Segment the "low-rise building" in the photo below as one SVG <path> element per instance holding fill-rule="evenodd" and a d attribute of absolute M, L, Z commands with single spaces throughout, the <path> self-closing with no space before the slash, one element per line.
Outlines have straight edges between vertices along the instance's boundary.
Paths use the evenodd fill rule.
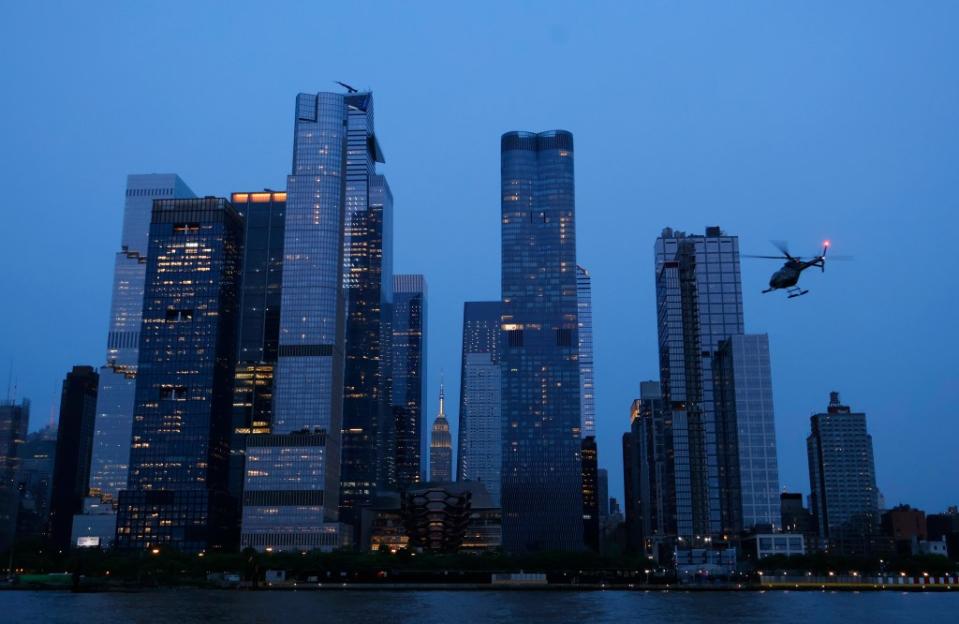
<path fill-rule="evenodd" d="M 917 542 L 927 540 L 927 524 L 925 514 L 922 510 L 912 508 L 908 505 L 898 505 L 883 513 L 880 524 L 883 536 L 892 540 L 896 552 L 901 555 L 915 554 Z"/>
<path fill-rule="evenodd" d="M 749 559 L 756 561 L 772 556 L 796 556 L 805 554 L 806 548 L 804 535 L 796 533 L 757 533 L 741 539 L 741 546 L 744 556 Z"/>
<path fill-rule="evenodd" d="M 718 549 L 704 548 L 688 548 L 676 547 L 674 551 L 674 559 L 677 577 L 679 581 L 684 583 L 713 578 L 727 578 L 736 572 L 737 564 L 737 549 L 732 547 Z"/>
<path fill-rule="evenodd" d="M 944 557 L 948 556 L 948 550 L 946 541 L 943 539 L 938 540 L 920 540 L 916 542 L 914 552 L 913 554 L 930 555 L 942 556 Z"/>

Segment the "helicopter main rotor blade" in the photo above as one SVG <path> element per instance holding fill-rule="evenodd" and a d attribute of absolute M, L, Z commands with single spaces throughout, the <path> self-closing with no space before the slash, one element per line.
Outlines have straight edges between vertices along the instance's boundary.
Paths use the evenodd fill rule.
<path fill-rule="evenodd" d="M 785 256 L 790 256 L 788 248 L 788 242 L 781 240 L 770 240 L 771 244 L 782 252 Z"/>
<path fill-rule="evenodd" d="M 776 256 L 762 255 L 742 254 L 741 257 L 748 258 L 771 259 L 779 260 L 783 260 L 788 259 L 784 256 Z"/>

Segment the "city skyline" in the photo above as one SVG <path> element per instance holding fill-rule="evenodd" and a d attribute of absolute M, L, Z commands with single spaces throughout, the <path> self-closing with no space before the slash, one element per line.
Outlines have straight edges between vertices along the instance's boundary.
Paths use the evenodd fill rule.
<path fill-rule="evenodd" d="M 679 155 L 667 144 L 668 132 L 655 135 L 666 163 L 639 173 L 641 221 L 611 207 L 612 192 L 596 188 L 623 174 L 620 163 L 604 172 L 606 139 L 584 116 L 590 110 L 582 100 L 529 113 L 516 99 L 497 106 L 475 133 L 481 144 L 469 167 L 449 166 L 450 176 L 475 196 L 468 209 L 442 211 L 442 201 L 414 206 L 436 180 L 417 172 L 410 160 L 437 147 L 430 139 L 420 146 L 410 139 L 430 124 L 403 116 L 422 96 L 403 95 L 399 83 L 381 70 L 350 62 L 334 69 L 377 91 L 380 133 L 390 138 L 390 179 L 398 200 L 396 269 L 424 273 L 432 288 L 430 370 L 457 370 L 462 302 L 494 298 L 498 291 L 495 246 L 497 136 L 512 127 L 568 127 L 577 137 L 578 258 L 593 276 L 599 464 L 610 471 L 610 494 L 622 493 L 617 437 L 628 427 L 629 402 L 637 396 L 639 380 L 657 378 L 651 279 L 646 243 L 665 225 L 696 232 L 718 223 L 740 237 L 743 252 L 766 253 L 768 238 L 790 237 L 795 250 L 815 249 L 824 236 L 834 237 L 837 247 L 857 255 L 857 262 L 811 277 L 812 294 L 797 302 L 759 293 L 772 266 L 743 263 L 743 285 L 748 331 L 770 333 L 781 482 L 788 489 L 808 492 L 804 442 L 809 416 L 818 410 L 827 391 L 841 390 L 846 401 L 869 414 L 877 461 L 877 484 L 890 505 L 903 500 L 933 511 L 954 503 L 954 491 L 940 475 L 949 473 L 939 442 L 919 433 L 903 436 L 896 422 L 905 416 L 930 428 L 943 419 L 947 439 L 957 426 L 948 418 L 956 388 L 954 374 L 923 362 L 934 355 L 926 317 L 950 309 L 955 297 L 935 248 L 918 285 L 909 284 L 905 268 L 895 266 L 902 234 L 924 224 L 955 224 L 955 216 L 929 204 L 930 197 L 950 198 L 921 186 L 917 198 L 912 178 L 943 185 L 944 173 L 935 167 L 922 178 L 890 154 L 868 164 L 883 171 L 904 165 L 914 178 L 888 176 L 874 192 L 858 193 L 856 183 L 828 174 L 830 166 L 850 171 L 852 154 L 888 145 L 882 138 L 866 138 L 867 123 L 860 121 L 839 145 L 840 156 L 830 158 L 822 147 L 776 130 L 779 118 L 753 102 L 745 114 L 759 114 L 760 127 L 772 132 L 774 147 L 764 149 L 755 135 L 744 144 L 768 158 L 777 154 L 787 162 L 766 167 L 748 155 L 743 170 L 769 176 L 784 189 L 792 178 L 788 158 L 777 151 L 798 143 L 809 158 L 823 158 L 823 164 L 808 163 L 803 183 L 817 188 L 784 200 L 768 180 L 750 195 L 707 171 L 725 134 L 698 140 L 693 131 L 682 136 L 701 151 Z M 179 163 L 175 152 L 188 140 L 239 146 L 236 137 L 225 143 L 219 129 L 199 130 L 217 110 L 199 100 L 172 115 L 150 103 L 152 121 L 172 136 L 167 139 L 148 127 L 148 141 L 132 143 L 109 132 L 89 160 L 63 179 L 63 187 L 84 189 L 94 205 L 83 220 L 61 211 L 43 229 L 64 252 L 77 254 L 82 280 L 67 267 L 62 279 L 50 279 L 52 267 L 45 259 L 24 279 L 5 271 L 3 287 L 25 293 L 23 310 L 10 310 L 11 325 L 51 336 L 28 340 L 5 328 L 1 365 L 12 360 L 21 395 L 32 399 L 36 416 L 48 413 L 50 391 L 72 364 L 102 365 L 103 320 L 109 308 L 110 268 L 118 236 L 124 174 L 145 171 L 178 171 L 195 189 L 227 196 L 230 190 L 268 184 L 281 188 L 288 163 L 290 96 L 299 91 L 331 89 L 324 81 L 285 75 L 275 93 L 228 113 L 267 147 L 230 156 L 227 164 L 207 164 L 186 153 Z M 22 235 L 3 252 L 7 267 L 38 247 L 29 227 L 45 216 L 4 214 Z M 653 179 L 671 166 L 695 170 L 694 191 L 664 191 Z M 538 35 L 564 57 L 587 36 L 562 25 Z M 40 179 L 28 170 L 34 156 L 23 149 L 25 164 L 10 169 L 15 197 L 25 197 Z M 798 120 L 802 127 L 839 128 L 840 123 L 817 108 L 833 101 L 798 99 L 813 111 Z M 867 374 L 849 370 L 848 359 L 876 362 L 889 349 L 900 356 Z M 874 205 L 888 224 L 861 233 L 858 222 L 863 210 Z M 929 480 L 915 485 L 903 476 L 918 457 L 928 461 Z M 438 377 L 428 378 L 424 414 L 435 414 Z M 628 230 L 641 252 L 622 255 L 619 229 Z M 470 270 L 476 277 L 463 286 L 439 264 Z M 652 132 L 653 121 L 624 122 L 631 133 Z M 926 138 L 937 150 L 950 150 L 948 130 L 940 139 Z M 461 218 L 477 242 L 450 231 Z M 906 121 L 919 130 L 930 127 L 907 109 Z M 458 406 L 456 383 L 448 383 L 448 407 Z M 671 82 L 670 93 L 685 103 L 683 83 Z M 955 332 L 946 324 L 944 351 L 955 345 Z M 874 123 L 889 111 L 869 108 L 865 119 Z M 143 95 L 156 94 L 148 84 L 137 81 L 131 87 Z M 123 128 L 120 122 L 92 121 L 94 128 Z M 821 201 L 801 217 L 783 213 Z M 455 102 L 466 106 L 465 87 L 457 83 Z M 793 64 L 801 61 L 793 50 L 776 47 Z M 627 165 L 652 165 L 645 151 Z M 913 201 L 925 201 L 926 211 L 903 211 Z M 58 322 L 50 323 L 46 306 L 61 309 Z M 933 74 L 924 73 L 913 83 L 928 88 Z M 741 129 L 749 120 L 726 109 Z M 850 151 L 844 146 L 853 136 L 864 144 Z M 47 199 L 36 196 L 40 214 L 47 214 Z M 838 33 L 827 30 L 827 41 L 838 47 Z M 695 117 L 697 130 L 716 118 Z M 257 128 L 254 118 L 260 113 L 271 120 Z M 861 343 L 878 334 L 884 346 Z M 832 329 L 812 320 L 825 316 L 831 320 Z M 654 103 L 642 115 L 665 112 Z M 866 86 L 889 95 L 867 76 Z M 55 282 L 64 294 L 53 293 L 45 282 Z M 470 107 L 467 118 L 476 122 L 480 112 Z M 899 297 L 911 301 L 910 307 L 895 307 Z M 24 135 L 13 131 L 15 152 Z M 101 150 L 123 152 L 122 162 Z M 73 230 L 80 234 L 77 241 L 64 241 Z M 815 136 L 830 145 L 825 130 Z M 40 145 L 56 141 L 40 134 Z M 744 188 L 753 181 L 734 178 Z M 689 58 L 678 63 L 692 71 Z M 841 56 L 847 70 L 852 57 Z M 808 83 L 816 77 L 799 72 Z M 449 413 L 454 429 L 458 414 Z"/>

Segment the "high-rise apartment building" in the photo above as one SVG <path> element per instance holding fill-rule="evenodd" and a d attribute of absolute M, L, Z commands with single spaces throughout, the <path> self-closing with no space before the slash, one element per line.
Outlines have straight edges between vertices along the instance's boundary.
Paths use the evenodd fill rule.
<path fill-rule="evenodd" d="M 231 547 L 235 541 L 235 503 L 228 494 L 229 450 L 236 350 L 236 326 L 242 256 L 243 221 L 226 199 L 210 198 L 154 201 L 150 230 L 131 447 L 128 486 L 119 495 L 116 546 L 125 549 L 145 549 L 168 546 L 186 553 Z"/>
<path fill-rule="evenodd" d="M 580 452 L 581 422 L 573 150 L 573 135 L 565 130 L 538 133 L 511 131 L 501 137 L 501 283 L 502 291 L 501 330 L 503 453 L 502 467 L 503 547 L 510 552 L 538 550 L 578 550 L 583 548 L 582 483 Z"/>
<path fill-rule="evenodd" d="M 70 548 L 74 515 L 82 512 L 84 499 L 88 492 L 88 488 L 96 412 L 99 375 L 92 366 L 74 366 L 63 382 L 60 406 L 50 508 L 50 536 L 53 547 L 65 552 Z"/>
<path fill-rule="evenodd" d="M 756 528 L 768 531 L 780 527 L 781 515 L 780 511 L 779 482 L 768 335 L 763 334 L 732 335 L 721 343 L 714 359 L 714 403 L 717 415 L 717 443 L 721 493 L 722 524 L 723 532 L 733 534 Z"/>
<path fill-rule="evenodd" d="M 675 535 L 674 461 L 672 443 L 671 418 L 672 414 L 663 401 L 659 382 L 653 381 L 640 382 L 640 398 L 633 401 L 630 414 L 630 431 L 623 435 L 623 457 L 627 545 L 637 552 L 655 553 L 655 544 L 668 536 Z"/>
<path fill-rule="evenodd" d="M 343 283 L 346 309 L 345 342 L 345 381 L 342 422 L 342 450 L 339 511 L 341 521 L 358 527 L 361 509 L 370 505 L 376 490 L 394 485 L 396 478 L 395 455 L 395 430 L 391 408 L 390 375 L 391 306 L 392 300 L 392 195 L 385 177 L 376 174 L 376 163 L 385 161 L 374 130 L 373 93 L 351 93 L 343 96 L 347 111 L 347 145 L 344 194 L 345 224 L 343 263 Z"/>
<path fill-rule="evenodd" d="M 14 399 L 9 398 L 0 403 L 0 552 L 4 552 L 12 546 L 16 534 L 18 513 L 20 504 L 20 495 L 16 478 L 21 459 L 21 450 L 26 440 L 29 423 L 30 403 L 27 399 L 18 402 Z"/>
<path fill-rule="evenodd" d="M 426 460 L 423 410 L 426 389 L 427 299 L 427 283 L 422 275 L 398 274 L 393 276 L 392 333 L 391 347 L 392 395 L 391 401 L 395 434 L 395 461 L 397 486 L 401 489 L 406 489 L 422 481 L 424 473 L 423 464 Z"/>
<path fill-rule="evenodd" d="M 458 425 L 457 481 L 482 481 L 495 505 L 500 505 L 500 490 L 502 451 L 501 389 L 502 379 L 500 364 L 500 321 L 501 302 L 468 302 L 464 303 L 461 372 L 460 405 Z"/>
<path fill-rule="evenodd" d="M 15 479 L 20 497 L 20 504 L 17 518 L 16 541 L 46 539 L 50 533 L 50 508 L 54 467 L 54 460 L 56 456 L 57 432 L 54 426 L 48 425 L 42 429 L 28 434 L 26 440 L 18 449 L 18 466 Z"/>
<path fill-rule="evenodd" d="M 234 498 L 241 500 L 245 475 L 246 440 L 248 436 L 271 433 L 275 371 L 278 351 L 285 223 L 286 193 L 266 190 L 261 192 L 239 192 L 231 194 L 231 203 L 238 214 L 244 218 L 243 266 L 238 318 L 237 351 L 234 381 L 233 414 L 231 430 L 229 491 Z"/>
<path fill-rule="evenodd" d="M 344 538 L 338 524 L 341 437 L 343 425 L 346 304 L 343 285 L 348 152 L 357 146 L 348 143 L 350 111 L 365 107 L 368 94 L 302 93 L 296 98 L 292 171 L 287 180 L 279 334 L 270 434 L 249 436 L 246 443 L 241 546 L 277 550 L 304 550 L 337 548 Z M 365 149 L 377 151 L 374 140 Z"/>
<path fill-rule="evenodd" d="M 609 516 L 609 499 L 608 470 L 604 468 L 598 468 L 597 473 L 597 492 L 599 511 L 599 515 L 601 530 L 605 525 Z"/>
<path fill-rule="evenodd" d="M 780 493 L 780 514 L 781 522 L 780 526 L 783 532 L 803 534 L 806 548 L 810 550 L 817 549 L 818 538 L 815 519 L 808 509 L 804 505 L 803 495 L 799 493 L 785 492 Z"/>
<path fill-rule="evenodd" d="M 671 496 L 675 502 L 676 534 L 687 539 L 696 540 L 722 533 L 722 502 L 717 439 L 717 413 L 714 394 L 713 363 L 722 341 L 730 336 L 744 333 L 738 238 L 724 233 L 717 227 L 707 227 L 705 235 L 690 235 L 667 228 L 655 242 L 655 269 L 662 397 L 670 411 L 674 477 Z"/>
<path fill-rule="evenodd" d="M 584 530 L 584 542 L 587 547 L 598 552 L 600 544 L 600 527 L 598 459 L 598 454 L 595 436 L 587 436 L 582 438 L 581 447 L 582 477 L 582 514 Z"/>
<path fill-rule="evenodd" d="M 441 383 L 439 398 L 439 410 L 431 429 L 430 448 L 430 482 L 452 482 L 452 439 L 448 421 L 445 414 L 445 397 L 444 390 Z"/>
<path fill-rule="evenodd" d="M 176 174 L 141 174 L 127 176 L 121 246 L 115 258 L 111 310 L 107 344 L 106 364 L 100 368 L 95 427 L 89 487 L 90 493 L 115 505 L 118 492 L 127 485 L 136 379 L 151 217 L 154 199 L 194 198 L 192 190 Z"/>
<path fill-rule="evenodd" d="M 594 374 L 593 367 L 593 347 L 591 278 L 589 272 L 581 266 L 576 265 L 577 283 L 578 329 L 579 352 L 581 421 L 581 433 L 582 437 L 595 436 Z"/>
<path fill-rule="evenodd" d="M 879 525 L 879 508 L 872 440 L 867 431 L 865 414 L 854 412 L 847 406 L 840 403 L 839 392 L 832 392 L 827 411 L 811 416 L 811 433 L 807 439 L 807 446 L 811 492 L 811 511 L 817 522 L 820 536 L 835 553 L 850 555 L 868 554 Z"/>

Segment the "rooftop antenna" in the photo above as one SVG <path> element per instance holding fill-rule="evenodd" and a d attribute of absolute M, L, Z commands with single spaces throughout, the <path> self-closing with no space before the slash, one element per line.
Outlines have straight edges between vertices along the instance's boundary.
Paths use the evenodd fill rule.
<path fill-rule="evenodd" d="M 352 87 L 352 86 L 340 81 L 333 81 L 337 84 L 345 88 L 350 93 L 357 93 L 358 91 L 356 88 Z"/>

